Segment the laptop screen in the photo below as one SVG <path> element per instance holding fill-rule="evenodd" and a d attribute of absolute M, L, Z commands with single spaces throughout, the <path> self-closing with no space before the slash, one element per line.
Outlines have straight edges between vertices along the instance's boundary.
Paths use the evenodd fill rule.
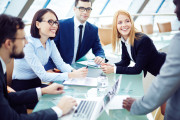
<path fill-rule="evenodd" d="M 108 104 L 110 101 L 115 95 L 116 94 L 117 94 L 120 84 L 121 78 L 121 76 L 115 83 L 113 86 L 104 97 L 103 100 L 104 101 L 104 105 Z"/>

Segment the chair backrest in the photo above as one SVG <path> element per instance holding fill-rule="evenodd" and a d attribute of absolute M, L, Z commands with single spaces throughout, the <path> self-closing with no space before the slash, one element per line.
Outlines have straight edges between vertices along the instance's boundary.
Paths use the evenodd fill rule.
<path fill-rule="evenodd" d="M 112 24 L 103 24 L 102 23 L 101 28 L 112 28 Z"/>
<path fill-rule="evenodd" d="M 171 26 L 171 22 L 167 22 L 165 23 L 157 23 L 157 25 L 160 33 L 161 32 L 168 32 L 172 31 Z"/>
<path fill-rule="evenodd" d="M 151 24 L 147 24 L 145 25 L 140 25 L 141 27 L 142 32 L 146 34 L 152 34 L 153 32 L 153 25 Z"/>
<path fill-rule="evenodd" d="M 9 62 L 6 66 L 7 71 L 6 69 L 7 77 L 7 85 L 11 86 L 12 80 L 12 76 L 14 65 L 14 60 L 13 58 L 10 62 L 10 64 Z"/>
<path fill-rule="evenodd" d="M 100 40 L 100 41 L 103 47 L 104 46 L 110 44 L 111 44 L 112 36 L 112 31 L 113 33 L 112 28 L 98 28 L 98 32 Z"/>

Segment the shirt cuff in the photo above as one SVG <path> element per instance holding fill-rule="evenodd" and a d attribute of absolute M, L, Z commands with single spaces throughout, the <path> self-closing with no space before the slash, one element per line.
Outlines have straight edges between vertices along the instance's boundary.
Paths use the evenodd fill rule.
<path fill-rule="evenodd" d="M 38 100 L 41 98 L 42 94 L 41 88 L 40 87 L 36 88 L 36 89 Z"/>
<path fill-rule="evenodd" d="M 117 66 L 114 64 L 114 73 L 116 73 Z"/>
<path fill-rule="evenodd" d="M 62 116 L 62 111 L 59 107 L 55 106 L 51 108 L 56 112 L 56 113 L 58 117 L 58 118 Z"/>
<path fill-rule="evenodd" d="M 68 72 L 64 72 L 66 73 L 58 73 L 62 75 L 62 79 L 63 77 L 65 81 L 69 79 L 68 74 Z"/>

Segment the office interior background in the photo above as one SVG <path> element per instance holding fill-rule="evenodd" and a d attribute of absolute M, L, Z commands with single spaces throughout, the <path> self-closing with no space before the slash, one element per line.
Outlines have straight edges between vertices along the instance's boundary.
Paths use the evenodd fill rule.
<path fill-rule="evenodd" d="M 133 14 L 133 20 L 134 18 L 136 28 L 141 31 L 141 29 L 140 25 L 153 24 L 153 32 L 158 32 L 158 30 L 157 23 L 170 22 L 171 22 L 171 26 L 172 30 L 178 30 L 179 28 L 179 23 L 174 13 L 175 6 L 172 1 L 173 0 L 92 0 L 93 2 L 91 15 L 88 21 L 98 26 L 99 28 L 102 25 L 112 24 L 113 16 L 116 11 L 120 9 L 122 9 L 126 10 L 131 13 L 132 16 Z M 28 31 L 30 26 L 27 26 L 31 23 L 32 19 L 32 18 L 36 11 L 42 8 L 49 8 L 55 11 L 58 16 L 59 19 L 63 19 L 72 17 L 74 14 L 73 8 L 74 6 L 74 0 L 0 0 L 0 13 L 3 13 L 21 17 L 27 25 L 26 29 L 26 31 Z M 28 34 L 29 32 L 25 33 Z"/>
<path fill-rule="evenodd" d="M 152 30 L 146 34 L 150 34 L 158 33 L 160 32 L 157 23 L 170 23 L 171 27 L 170 31 L 178 31 L 179 29 L 180 24 L 174 12 L 175 6 L 172 1 L 174 0 L 92 0 L 93 2 L 92 6 L 92 10 L 90 18 L 87 20 L 91 23 L 94 24 L 100 28 L 107 27 L 108 29 L 109 25 L 111 30 L 112 28 L 111 24 L 112 24 L 114 14 L 117 10 L 122 9 L 127 10 L 133 17 L 135 23 L 135 27 L 140 31 L 146 32 L 147 31 L 143 31 L 143 27 L 141 26 L 148 25 L 152 25 L 148 28 Z M 53 10 L 57 15 L 59 19 L 63 19 L 70 18 L 74 16 L 74 12 L 73 10 L 75 2 L 75 0 L 0 0 L 0 14 L 5 13 L 3 14 L 8 14 L 13 16 L 17 16 L 22 18 L 26 25 L 25 29 L 26 33 L 26 35 L 30 34 L 30 27 L 32 19 L 36 11 L 43 8 L 49 8 Z M 149 75 L 144 81 L 147 83 L 143 83 L 145 87 L 145 92 L 151 83 L 153 78 L 154 77 Z M 166 38 L 168 39 L 172 38 L 172 35 L 168 37 L 168 35 L 164 36 L 161 38 L 152 35 L 151 38 L 165 39 Z M 105 42 L 104 45 L 109 44 L 109 42 Z M 102 36 L 100 36 L 100 40 L 102 40 Z M 114 57 L 114 61 L 116 61 L 117 55 L 115 59 Z M 120 59 L 118 58 L 117 62 Z M 159 42 L 163 42 L 165 41 L 161 41 Z M 167 49 L 165 49 L 166 53 Z M 156 42 L 158 42 L 157 39 Z"/>

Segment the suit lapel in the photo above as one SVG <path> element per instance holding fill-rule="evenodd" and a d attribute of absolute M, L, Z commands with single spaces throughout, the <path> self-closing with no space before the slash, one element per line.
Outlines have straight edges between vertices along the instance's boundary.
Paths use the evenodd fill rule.
<path fill-rule="evenodd" d="M 0 79 L 2 83 L 3 91 L 6 98 L 8 97 L 7 90 L 7 86 L 6 88 L 7 85 L 5 80 L 6 80 L 4 76 L 4 72 L 3 71 L 1 61 L 0 63 Z"/>
<path fill-rule="evenodd" d="M 73 48 L 73 54 L 74 52 L 74 18 L 75 17 L 71 18 L 70 24 L 70 28 L 71 29 L 67 28 L 69 32 L 70 39 L 70 43 L 67 43 L 71 45 L 71 48 Z"/>
<path fill-rule="evenodd" d="M 134 45 L 133 48 L 131 45 L 131 54 L 132 58 L 134 61 L 135 62 L 136 62 L 134 49 Z"/>

